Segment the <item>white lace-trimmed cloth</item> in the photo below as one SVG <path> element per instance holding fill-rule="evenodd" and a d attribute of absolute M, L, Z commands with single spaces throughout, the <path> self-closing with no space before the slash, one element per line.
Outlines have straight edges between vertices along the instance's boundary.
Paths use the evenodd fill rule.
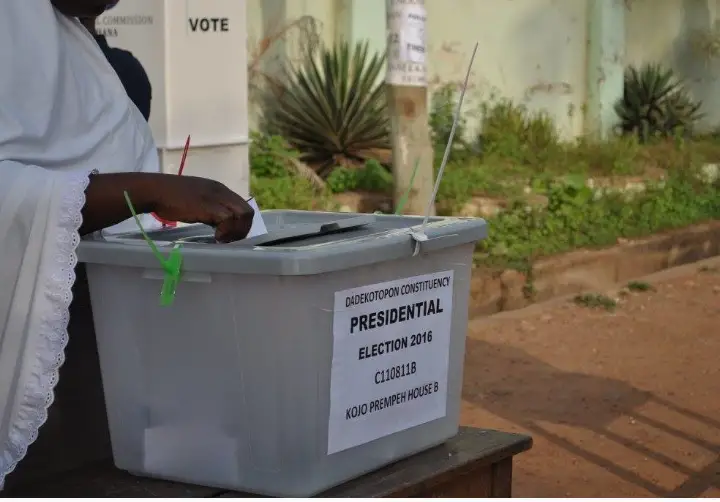
<path fill-rule="evenodd" d="M 117 77 L 93 39 L 79 23 L 56 12 L 48 0 L 0 0 L 0 485 L 21 460 L 46 419 L 67 341 L 68 310 L 71 302 L 82 208 L 89 172 L 159 171 L 158 158 L 149 128 L 140 113 L 130 101 Z M 132 230 L 135 223 L 128 221 L 110 230 Z"/>

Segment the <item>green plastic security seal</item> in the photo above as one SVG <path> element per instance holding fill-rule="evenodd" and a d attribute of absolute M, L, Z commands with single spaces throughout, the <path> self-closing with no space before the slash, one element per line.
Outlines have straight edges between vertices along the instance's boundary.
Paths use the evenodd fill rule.
<path fill-rule="evenodd" d="M 127 192 L 128 191 L 124 191 L 124 197 L 134 219 L 144 239 L 149 246 L 156 259 L 159 261 L 164 272 L 164 278 L 160 298 L 160 304 L 163 306 L 168 306 L 172 304 L 174 300 L 177 286 L 180 281 L 182 262 L 181 244 L 177 243 L 170 252 L 167 258 L 162 255 L 154 241 L 148 236 L 143 227 Z"/>

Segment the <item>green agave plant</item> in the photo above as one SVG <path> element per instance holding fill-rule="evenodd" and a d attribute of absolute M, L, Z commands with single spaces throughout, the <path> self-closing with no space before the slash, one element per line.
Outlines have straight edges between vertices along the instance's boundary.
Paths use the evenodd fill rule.
<path fill-rule="evenodd" d="M 693 100 L 681 82 L 675 78 L 673 71 L 656 64 L 649 64 L 640 68 L 630 67 L 626 70 L 624 78 L 624 96 L 614 107 L 620 119 L 620 127 L 623 133 L 635 134 L 643 141 L 659 136 L 665 137 L 674 135 L 679 132 L 690 133 L 698 120 L 703 116 L 700 110 L 702 104 Z"/>
<path fill-rule="evenodd" d="M 323 48 L 306 56 L 300 65 L 288 68 L 284 79 L 273 87 L 272 98 L 266 106 L 264 115 L 265 125 L 269 132 L 283 136 L 293 148 L 301 152 L 301 159 L 316 170 L 320 176 L 325 177 L 337 166 L 361 167 L 370 159 L 386 164 L 391 160 L 390 134 L 390 124 L 384 87 L 380 77 L 385 68 L 385 55 L 371 54 L 367 42 L 360 42 L 352 47 L 345 42 L 330 48 Z"/>

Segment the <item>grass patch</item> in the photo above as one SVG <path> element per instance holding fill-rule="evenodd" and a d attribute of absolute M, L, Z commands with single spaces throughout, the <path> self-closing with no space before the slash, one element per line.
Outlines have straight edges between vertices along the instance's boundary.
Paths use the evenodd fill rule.
<path fill-rule="evenodd" d="M 601 142 L 591 141 L 582 137 L 572 141 L 563 141 L 553 120 L 545 113 L 532 111 L 521 105 L 502 99 L 486 102 L 480 106 L 480 133 L 473 137 L 468 133 L 465 121 L 460 122 L 455 144 L 438 197 L 438 210 L 444 214 L 452 213 L 476 196 L 513 198 L 521 195 L 530 187 L 544 186 L 556 178 L 567 176 L 590 178 L 638 177 L 656 180 L 666 175 L 666 171 L 720 161 L 720 141 L 717 135 L 698 136 L 690 140 L 681 136 L 660 136 L 641 142 L 635 135 L 615 136 Z M 433 95 L 431 118 L 436 151 L 436 167 L 440 164 L 452 120 L 457 94 L 451 86 L 440 87 Z"/>
<path fill-rule="evenodd" d="M 648 292 L 656 290 L 652 285 L 646 282 L 640 281 L 632 281 L 627 284 L 627 289 L 632 292 Z"/>
<path fill-rule="evenodd" d="M 596 197 L 592 189 L 572 179 L 554 182 L 547 191 L 548 203 L 546 208 L 531 207 L 522 202 L 517 202 L 507 210 L 488 220 L 490 229 L 488 238 L 479 244 L 476 257 L 481 263 L 506 267 L 514 263 L 526 264 L 541 257 L 580 248 L 595 248 L 614 245 L 618 238 L 635 238 L 696 223 L 720 218 L 720 187 L 700 183 L 694 175 L 686 171 L 675 171 L 662 183 L 650 184 L 645 191 L 630 198 L 626 194 L 618 193 Z"/>
<path fill-rule="evenodd" d="M 582 138 L 571 142 L 561 141 L 554 125 L 547 115 L 535 113 L 505 100 L 483 108 L 482 133 L 473 138 L 462 125 L 463 137 L 457 143 L 439 190 L 437 209 L 441 215 L 455 214 L 475 196 L 502 198 L 504 210 L 488 219 L 489 237 L 478 245 L 474 261 L 480 266 L 529 270 L 537 259 L 579 248 L 596 248 L 614 245 L 619 238 L 635 238 L 720 218 L 720 182 L 706 183 L 698 181 L 699 170 L 706 163 L 720 162 L 720 138 L 712 135 L 694 138 L 666 137 L 640 142 L 633 136 L 615 137 L 603 142 L 592 142 Z M 392 176 L 385 166 L 373 161 L 357 168 L 337 167 L 324 180 L 297 161 L 299 157 L 280 137 L 254 136 L 250 151 L 251 171 L 251 190 L 262 208 L 286 208 L 320 210 L 335 209 L 331 195 L 349 190 L 389 193 L 392 188 Z M 647 180 L 642 191 L 634 194 L 612 191 L 598 197 L 597 180 L 629 176 Z M 437 169 L 444 147 L 454 106 L 433 106 L 434 139 L 437 143 Z M 528 195 L 537 195 L 542 204 L 530 203 Z"/>
<path fill-rule="evenodd" d="M 320 179 L 306 166 L 299 161 L 298 153 L 288 147 L 286 142 L 280 137 L 253 134 L 249 152 L 250 168 L 250 192 L 256 199 L 260 208 L 267 209 L 329 210 L 333 208 L 329 192 L 324 181 Z"/>
<path fill-rule="evenodd" d="M 667 176 L 669 171 L 698 167 L 706 163 L 720 163 L 720 140 L 663 140 L 648 144 L 639 144 L 631 138 L 612 138 L 606 142 L 594 143 L 584 139 L 557 145 L 547 157 L 533 160 L 518 161 L 513 154 L 494 153 L 476 154 L 464 152 L 457 153 L 447 166 L 438 196 L 438 205 L 448 209 L 460 207 L 476 196 L 499 197 L 509 198 L 521 195 L 528 187 L 534 190 L 560 177 L 568 176 L 587 179 L 603 179 L 609 181 L 623 179 L 644 179 L 656 181 Z"/>
<path fill-rule="evenodd" d="M 593 293 L 586 293 L 588 294 L 577 295 L 574 299 L 575 304 L 586 308 L 597 309 L 603 309 L 609 312 L 613 312 L 617 306 L 617 301 L 605 295 Z"/>
<path fill-rule="evenodd" d="M 385 193 L 391 192 L 393 187 L 393 177 L 389 170 L 374 160 L 368 160 L 363 167 L 356 168 L 338 167 L 326 178 L 327 188 L 333 193 L 340 193 L 350 191 L 361 191 Z"/>
<path fill-rule="evenodd" d="M 642 146 L 647 150 L 654 149 L 663 160 L 664 180 L 648 182 L 645 190 L 631 197 L 621 192 L 604 194 L 601 198 L 589 185 L 584 171 L 592 170 L 588 161 L 574 171 L 568 169 L 564 174 L 556 167 L 527 178 L 530 168 L 518 164 L 492 163 L 494 157 L 454 164 L 449 167 L 440 188 L 438 210 L 439 214 L 457 214 L 458 209 L 475 193 L 501 194 L 508 202 L 506 208 L 496 216 L 488 218 L 489 237 L 477 246 L 476 264 L 490 267 L 529 269 L 538 258 L 579 248 L 595 248 L 614 245 L 618 238 L 636 238 L 709 220 L 720 219 L 720 183 L 700 183 L 697 176 L 699 150 L 715 151 L 703 143 L 673 142 L 673 148 L 658 144 Z M 282 139 L 274 137 L 254 138 L 250 151 L 251 171 L 251 191 L 262 208 L 276 209 L 333 210 L 332 194 L 347 188 L 388 192 L 393 180 L 383 166 L 370 162 L 362 169 L 338 170 L 326 180 L 321 180 L 298 162 L 296 153 L 286 147 Z M 543 196 L 548 204 L 542 206 L 530 205 L 524 197 L 525 181 L 532 178 L 532 190 Z M 585 144 L 582 148 L 595 148 Z"/>

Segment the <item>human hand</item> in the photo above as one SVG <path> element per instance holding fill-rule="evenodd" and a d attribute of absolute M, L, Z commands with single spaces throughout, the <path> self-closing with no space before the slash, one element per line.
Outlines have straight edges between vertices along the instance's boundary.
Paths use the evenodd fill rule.
<path fill-rule="evenodd" d="M 165 220 L 208 224 L 216 228 L 215 238 L 220 242 L 231 242 L 245 238 L 251 229 L 254 213 L 253 209 L 246 200 L 219 182 L 201 177 L 165 175 L 157 179 L 153 192 L 152 201 L 153 212 L 159 217 Z"/>

